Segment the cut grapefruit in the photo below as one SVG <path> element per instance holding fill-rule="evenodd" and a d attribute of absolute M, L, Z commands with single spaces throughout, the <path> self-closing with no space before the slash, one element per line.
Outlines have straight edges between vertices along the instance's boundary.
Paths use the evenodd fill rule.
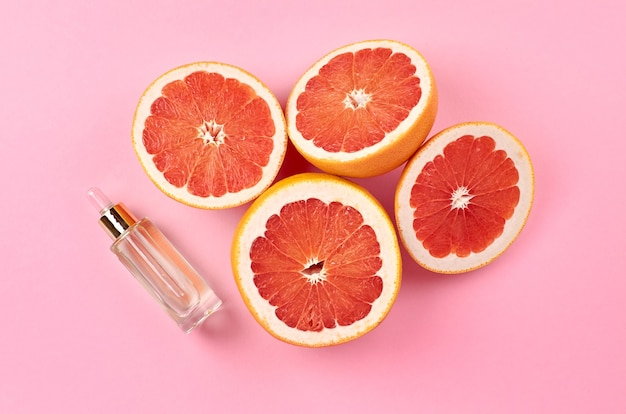
<path fill-rule="evenodd" d="M 241 205 L 255 198 L 273 182 L 283 161 L 288 141 L 283 111 L 275 96 L 259 79 L 238 67 L 216 62 L 198 62 L 176 68 L 162 75 L 147 88 L 139 101 L 133 121 L 132 138 L 135 151 L 144 170 L 157 187 L 170 197 L 188 205 L 201 208 L 218 209 Z"/>
<path fill-rule="evenodd" d="M 416 262 L 429 270 L 441 273 L 460 273 L 479 268 L 491 262 L 506 250 L 524 227 L 532 206 L 534 190 L 534 173 L 528 153 L 521 142 L 508 131 L 494 124 L 477 122 L 456 125 L 436 134 L 407 163 L 398 183 L 395 199 L 396 220 L 401 241 Z"/>
<path fill-rule="evenodd" d="M 322 173 L 303 173 L 286 178 L 273 185 L 252 203 L 239 224 L 233 241 L 231 259 L 236 283 L 246 305 L 253 316 L 271 335 L 288 343 L 311 347 L 319 347 L 340 344 L 360 337 L 378 325 L 388 313 L 397 295 L 401 280 L 401 263 L 399 245 L 391 220 L 377 200 L 363 188 L 342 178 Z"/>
<path fill-rule="evenodd" d="M 288 99 L 286 110 L 288 134 L 296 149 L 311 163 L 325 172 L 350 177 L 369 177 L 385 173 L 399 166 L 407 160 L 424 141 L 433 124 L 437 109 L 437 91 L 431 70 L 421 54 L 408 45 L 393 40 L 371 40 L 347 45 L 328 54 L 315 63 L 296 83 Z"/>

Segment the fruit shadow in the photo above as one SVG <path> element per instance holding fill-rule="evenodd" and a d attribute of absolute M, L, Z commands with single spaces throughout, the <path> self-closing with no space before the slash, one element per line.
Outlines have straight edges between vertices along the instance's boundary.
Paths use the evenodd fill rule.
<path fill-rule="evenodd" d="M 219 309 L 207 318 L 201 325 L 197 327 L 193 333 L 197 334 L 209 342 L 214 342 L 218 337 L 221 344 L 226 342 L 233 343 L 237 340 L 242 323 L 239 319 L 239 315 L 233 307 L 232 301 L 225 300 Z"/>
<path fill-rule="evenodd" d="M 275 180 L 276 182 L 296 174 L 308 172 L 319 172 L 321 171 L 311 164 L 300 154 L 289 140 L 288 143 L 284 160 Z"/>
<path fill-rule="evenodd" d="M 382 175 L 366 178 L 352 178 L 350 180 L 361 186 L 371 193 L 379 202 L 384 208 L 392 222 L 395 223 L 394 203 L 395 193 L 404 164 L 402 166 Z"/>

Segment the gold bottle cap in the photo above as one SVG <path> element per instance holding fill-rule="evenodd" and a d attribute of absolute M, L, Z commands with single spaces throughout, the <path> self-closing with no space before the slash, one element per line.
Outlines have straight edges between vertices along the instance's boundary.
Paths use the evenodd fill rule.
<path fill-rule="evenodd" d="M 138 220 L 129 212 L 123 204 L 120 203 L 112 206 L 103 212 L 99 221 L 101 225 L 113 239 L 116 239 Z"/>
<path fill-rule="evenodd" d="M 93 206 L 99 210 L 101 216 L 99 221 L 101 225 L 113 239 L 116 239 L 138 220 L 130 213 L 122 203 L 114 204 L 97 188 L 91 188 L 88 192 L 88 196 Z"/>

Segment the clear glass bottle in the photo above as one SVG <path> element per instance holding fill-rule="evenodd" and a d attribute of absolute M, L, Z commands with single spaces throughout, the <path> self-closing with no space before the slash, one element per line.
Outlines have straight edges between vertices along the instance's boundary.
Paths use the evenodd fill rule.
<path fill-rule="evenodd" d="M 98 188 L 91 188 L 88 192 L 88 197 L 93 205 L 99 210 L 101 225 L 114 240 L 110 249 L 180 327 L 187 334 L 218 309 L 223 304 L 206 282 L 153 223 L 147 218 L 137 220 L 121 203 L 113 204 Z"/>

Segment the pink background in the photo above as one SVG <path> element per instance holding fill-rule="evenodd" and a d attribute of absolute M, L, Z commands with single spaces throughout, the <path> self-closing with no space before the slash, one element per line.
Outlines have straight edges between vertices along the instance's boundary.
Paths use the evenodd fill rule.
<path fill-rule="evenodd" d="M 625 184 L 626 75 L 624 7 L 619 1 L 398 1 L 245 2 L 241 1 L 108 1 L 5 1 L 0 24 L 1 175 L 0 404 L 1 413 L 277 412 L 574 413 L 581 412 L 626 413 L 626 254 Z M 530 152 L 536 171 L 536 198 L 528 224 L 513 246 L 490 266 L 466 275 L 440 276 L 421 269 L 405 256 L 403 286 L 393 309 L 380 327 L 359 340 L 334 348 L 306 349 L 285 344 L 269 336 L 251 317 L 238 294 L 230 270 L 229 251 L 233 230 L 246 207 L 223 211 L 195 210 L 167 198 L 146 178 L 131 148 L 130 129 L 134 108 L 145 87 L 160 74 L 176 66 L 199 60 L 217 60 L 237 65 L 259 76 L 284 103 L 293 84 L 309 65 L 336 46 L 373 38 L 391 38 L 409 43 L 422 52 L 432 66 L 440 91 L 440 106 L 433 133 L 461 121 L 484 120 L 499 123 L 521 138 Z M 94 184 L 141 215 L 149 215 L 187 255 L 225 301 L 225 308 L 191 336 L 183 335 L 108 251 L 108 240 L 84 194 Z M 391 211 L 393 192 L 400 170 L 361 182 Z M 310 169 L 297 154 L 290 152 L 280 176 Z"/>

